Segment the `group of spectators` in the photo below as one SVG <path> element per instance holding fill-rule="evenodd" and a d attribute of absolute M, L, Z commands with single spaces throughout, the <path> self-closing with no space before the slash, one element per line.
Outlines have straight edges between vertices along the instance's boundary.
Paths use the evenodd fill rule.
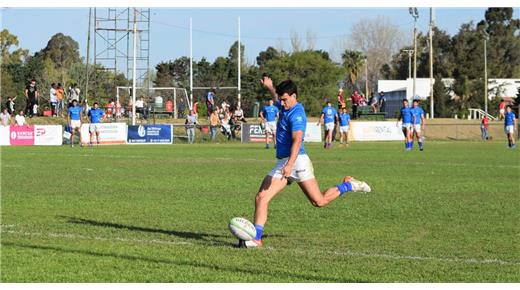
<path fill-rule="evenodd" d="M 364 95 L 359 94 L 359 93 L 356 89 L 350 96 L 352 106 L 351 109 L 353 118 L 357 118 L 358 114 L 358 107 L 365 106 L 371 106 L 373 113 L 380 112 L 386 112 L 386 101 L 385 94 L 382 90 L 379 94 L 379 97 L 376 97 L 372 92 L 369 99 L 366 99 Z M 343 89 L 339 88 L 337 96 L 338 106 L 339 109 L 347 108 L 347 104 Z"/>

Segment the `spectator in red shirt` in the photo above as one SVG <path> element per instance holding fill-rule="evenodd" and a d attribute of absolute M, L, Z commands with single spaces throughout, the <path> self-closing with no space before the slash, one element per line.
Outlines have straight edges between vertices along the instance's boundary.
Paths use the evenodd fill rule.
<path fill-rule="evenodd" d="M 482 119 L 481 124 L 481 136 L 483 140 L 488 140 L 489 138 L 488 128 L 489 126 L 489 119 L 487 115 Z"/>
<path fill-rule="evenodd" d="M 360 100 L 361 96 L 359 95 L 357 90 L 351 95 L 352 107 L 352 116 L 355 120 L 357 117 L 357 110 Z"/>
<path fill-rule="evenodd" d="M 502 120 L 504 119 L 505 115 L 505 104 L 504 100 L 501 100 L 499 106 L 499 119 Z"/>
<path fill-rule="evenodd" d="M 346 103 L 344 95 L 343 89 L 340 88 L 338 91 L 337 99 L 338 103 L 338 109 L 342 110 L 340 109 L 346 108 Z"/>

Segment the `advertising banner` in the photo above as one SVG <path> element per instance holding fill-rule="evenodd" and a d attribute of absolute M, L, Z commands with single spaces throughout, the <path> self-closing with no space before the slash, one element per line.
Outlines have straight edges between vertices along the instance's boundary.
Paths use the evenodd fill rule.
<path fill-rule="evenodd" d="M 56 146 L 62 145 L 62 125 L 35 125 L 34 128 L 35 135 L 34 138 L 34 145 L 58 145 Z"/>
<path fill-rule="evenodd" d="M 0 126 L 0 146 L 6 146 L 10 145 L 10 126 Z"/>
<path fill-rule="evenodd" d="M 101 145 L 126 144 L 127 132 L 127 123 L 98 123 L 99 131 L 99 137 Z M 84 144 L 88 144 L 90 142 L 89 123 L 86 123 L 81 125 L 81 142 Z"/>
<path fill-rule="evenodd" d="M 259 142 L 265 142 L 265 129 L 259 124 L 253 124 L 243 123 L 242 126 L 242 134 L 241 139 L 242 143 Z M 306 131 L 304 139 L 304 142 L 321 142 L 322 138 L 321 137 L 321 127 L 316 125 L 315 123 L 307 123 Z"/>
<path fill-rule="evenodd" d="M 171 124 L 159 124 L 155 125 L 150 125 L 128 126 L 127 144 L 172 144 L 173 140 L 173 129 Z"/>
<path fill-rule="evenodd" d="M 350 123 L 350 134 L 349 139 L 353 141 L 399 141 L 404 140 L 404 136 L 401 129 L 401 123 L 397 123 L 393 121 L 378 121 L 360 122 L 356 121 Z"/>
<path fill-rule="evenodd" d="M 25 125 L 23 126 L 10 126 L 10 132 L 9 136 L 10 140 L 10 144 L 14 146 L 21 146 L 34 145 L 34 126 L 30 125 Z"/>

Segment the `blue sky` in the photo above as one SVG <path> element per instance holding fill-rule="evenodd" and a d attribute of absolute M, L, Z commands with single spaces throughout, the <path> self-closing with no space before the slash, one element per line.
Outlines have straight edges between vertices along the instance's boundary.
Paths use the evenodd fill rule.
<path fill-rule="evenodd" d="M 245 54 L 248 62 L 253 62 L 260 51 L 270 46 L 275 46 L 282 41 L 286 50 L 290 50 L 290 32 L 297 31 L 303 39 L 309 29 L 318 37 L 315 48 L 330 51 L 339 38 L 333 36 L 348 35 L 352 26 L 361 19 L 373 19 L 379 15 L 383 15 L 399 26 L 403 33 L 411 34 L 413 20 L 405 6 L 401 8 L 306 8 L 239 8 L 235 9 L 225 8 L 152 8 L 150 66 L 155 66 L 158 62 L 189 55 L 189 33 L 187 29 L 189 25 L 189 17 L 193 17 L 193 51 L 195 60 L 205 56 L 211 62 L 216 56 L 226 56 L 230 45 L 236 40 L 237 30 L 237 17 L 241 16 L 241 26 L 242 42 L 245 46 Z M 79 42 L 81 55 L 86 56 L 88 20 L 88 8 L 9 8 L 2 10 L 2 28 L 6 28 L 12 33 L 18 36 L 21 47 L 29 49 L 31 54 L 43 48 L 52 35 L 61 32 L 72 37 Z M 485 8 L 436 8 L 436 25 L 452 35 L 457 32 L 461 24 L 473 20 L 477 22 L 484 18 Z M 426 33 L 429 19 L 429 8 L 419 8 L 418 29 Z M 519 18 L 519 8 L 515 8 L 514 17 Z M 106 11 L 106 7 L 97 9 Z M 213 31 L 219 34 L 208 33 Z"/>

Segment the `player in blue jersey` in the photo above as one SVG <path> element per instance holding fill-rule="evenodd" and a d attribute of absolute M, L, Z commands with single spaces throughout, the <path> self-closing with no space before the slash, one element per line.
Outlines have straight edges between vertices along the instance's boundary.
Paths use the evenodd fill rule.
<path fill-rule="evenodd" d="M 315 178 L 312 163 L 307 155 L 303 144 L 307 121 L 304 108 L 297 100 L 297 88 L 294 82 L 288 80 L 281 83 L 275 89 L 270 77 L 264 75 L 262 82 L 272 95 L 280 111 L 277 127 L 277 143 L 276 156 L 278 160 L 275 166 L 263 180 L 256 197 L 254 222 L 256 230 L 256 239 L 239 243 L 247 247 L 259 247 L 263 245 L 262 238 L 264 226 L 267 220 L 269 202 L 291 182 L 296 182 L 312 204 L 317 207 L 323 207 L 340 196 L 344 196 L 348 191 L 357 191 L 370 192 L 372 188 L 365 182 L 359 181 L 349 176 L 345 177 L 341 183 L 322 192 Z"/>
<path fill-rule="evenodd" d="M 80 139 L 79 142 L 80 146 L 82 146 L 81 139 L 81 120 L 83 115 L 82 113 L 82 109 L 78 104 L 77 100 L 73 100 L 71 105 L 68 109 L 68 124 L 71 129 L 71 147 L 75 146 L 74 145 L 74 139 L 75 131 L 77 131 Z"/>
<path fill-rule="evenodd" d="M 514 135 L 515 131 L 517 127 L 517 120 L 510 104 L 506 108 L 506 112 L 504 118 L 504 128 L 506 135 L 508 139 L 508 147 L 512 149 L 516 147 Z"/>
<path fill-rule="evenodd" d="M 266 136 L 266 144 L 265 148 L 269 150 L 269 136 L 272 136 L 274 147 L 276 150 L 276 121 L 279 116 L 279 112 L 278 108 L 274 104 L 274 100 L 270 99 L 267 106 L 266 105 L 260 113 L 261 120 L 264 124 Z"/>
<path fill-rule="evenodd" d="M 344 140 L 345 142 L 345 146 L 349 146 L 347 145 L 349 144 L 348 137 L 350 122 L 350 116 L 347 111 L 347 108 L 343 108 L 341 111 L 339 115 L 340 131 L 340 147 L 343 143 Z"/>
<path fill-rule="evenodd" d="M 403 102 L 403 106 L 400 110 L 400 114 L 397 120 L 397 127 L 399 122 L 402 118 L 402 129 L 405 139 L 405 148 L 407 151 L 412 150 L 413 143 L 412 134 L 412 114 L 411 109 L 408 105 L 408 101 L 407 99 L 403 99 L 402 104 Z"/>
<path fill-rule="evenodd" d="M 332 144 L 332 140 L 333 132 L 335 128 L 335 124 L 338 120 L 337 112 L 335 108 L 333 107 L 332 106 L 330 101 L 327 101 L 327 105 L 322 110 L 320 118 L 317 124 L 318 126 L 323 122 L 325 126 L 325 141 L 324 148 L 329 150 Z"/>
<path fill-rule="evenodd" d="M 418 143 L 420 151 L 424 151 L 423 144 L 423 140 L 422 131 L 424 131 L 425 122 L 424 113 L 423 109 L 419 106 L 419 100 L 415 99 L 413 102 L 411 111 L 412 113 L 412 141 L 412 148 L 413 146 L 413 140 L 414 134 Z"/>
<path fill-rule="evenodd" d="M 97 145 L 101 144 L 100 143 L 99 139 L 100 127 L 100 123 L 105 120 L 106 116 L 104 110 L 100 108 L 99 107 L 97 102 L 94 102 L 93 107 L 93 108 L 88 111 L 88 117 L 90 120 L 89 133 L 90 131 L 90 140 L 89 145 L 92 146 L 94 138 L 94 134 L 96 137 Z"/>

